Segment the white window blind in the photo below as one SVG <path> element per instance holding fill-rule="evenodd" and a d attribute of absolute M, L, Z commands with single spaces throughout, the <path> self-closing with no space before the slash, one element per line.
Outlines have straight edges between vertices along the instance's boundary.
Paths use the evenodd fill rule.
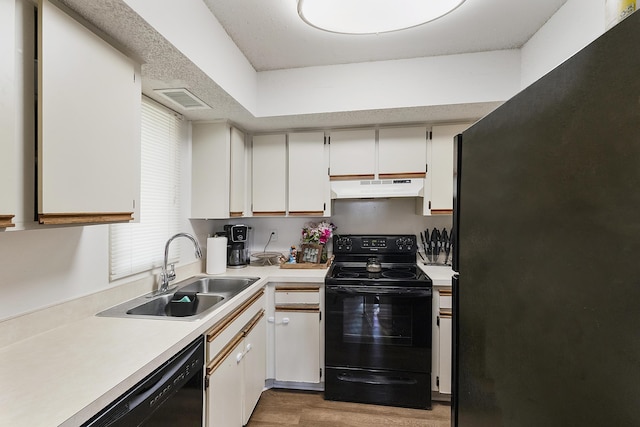
<path fill-rule="evenodd" d="M 164 258 L 164 246 L 168 238 L 179 231 L 180 183 L 180 144 L 183 122 L 179 116 L 143 98 L 141 114 L 141 176 L 140 217 L 139 223 L 116 224 L 110 226 L 110 279 L 113 280 L 145 271 L 161 266 Z M 170 258 L 173 263 L 179 258 L 179 245 L 171 245 Z"/>

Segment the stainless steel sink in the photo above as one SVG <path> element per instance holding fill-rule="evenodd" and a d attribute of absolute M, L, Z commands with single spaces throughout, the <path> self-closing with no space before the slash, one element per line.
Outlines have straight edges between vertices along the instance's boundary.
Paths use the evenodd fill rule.
<path fill-rule="evenodd" d="M 192 314 L 186 316 L 173 308 L 176 304 L 172 304 L 171 302 L 174 295 L 161 295 L 146 303 L 137 306 L 127 311 L 126 314 L 133 315 L 165 316 L 172 317 L 183 317 L 196 316 L 209 310 L 225 299 L 225 297 L 218 295 L 197 295 L 197 304 L 195 304 L 195 310 L 191 311 Z M 177 303 L 181 305 L 186 303 Z"/>
<path fill-rule="evenodd" d="M 97 316 L 106 317 L 143 318 L 183 320 L 194 320 L 204 317 L 212 310 L 227 302 L 260 279 L 253 277 L 223 277 L 197 276 L 178 283 L 170 293 L 159 295 L 149 294 L 138 297 L 98 313 Z M 197 302 L 192 305 L 184 304 L 180 301 L 183 295 L 194 296 Z"/>
<path fill-rule="evenodd" d="M 199 294 L 214 294 L 225 295 L 236 294 L 245 289 L 258 280 L 258 278 L 241 278 L 231 277 L 227 278 L 221 277 L 201 277 L 194 279 L 190 279 L 184 282 L 190 282 L 183 286 L 179 284 L 179 290 L 183 292 L 195 292 Z"/>

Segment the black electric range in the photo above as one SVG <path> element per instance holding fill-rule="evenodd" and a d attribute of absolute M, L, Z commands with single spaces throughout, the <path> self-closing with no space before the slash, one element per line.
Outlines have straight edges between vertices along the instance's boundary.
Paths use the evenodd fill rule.
<path fill-rule="evenodd" d="M 333 238 L 334 261 L 325 278 L 325 368 L 325 399 L 427 409 L 431 407 L 431 345 L 432 281 L 416 264 L 417 241 L 415 235 L 338 235 Z"/>

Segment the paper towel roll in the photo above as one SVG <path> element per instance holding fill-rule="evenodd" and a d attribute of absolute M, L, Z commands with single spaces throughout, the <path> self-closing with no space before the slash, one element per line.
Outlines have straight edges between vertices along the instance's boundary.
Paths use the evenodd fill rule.
<path fill-rule="evenodd" d="M 208 274 L 222 274 L 226 272 L 227 237 L 222 236 L 216 236 L 207 238 L 207 249 L 206 272 Z"/>

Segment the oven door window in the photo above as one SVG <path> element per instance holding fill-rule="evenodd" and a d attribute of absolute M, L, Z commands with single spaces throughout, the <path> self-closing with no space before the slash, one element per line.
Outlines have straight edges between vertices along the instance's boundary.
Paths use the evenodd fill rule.
<path fill-rule="evenodd" d="M 397 298 L 371 295 L 347 297 L 342 300 L 342 328 L 343 342 L 357 344 L 368 344 L 412 347 L 414 339 L 412 328 L 413 318 L 413 312 L 411 303 Z"/>
<path fill-rule="evenodd" d="M 326 340 L 326 362 L 328 366 L 354 366 L 378 369 L 408 369 L 418 372 L 429 372 L 431 365 L 431 292 L 418 296 L 399 293 L 373 292 L 369 289 L 360 294 L 357 289 L 341 290 L 327 288 L 325 296 L 326 312 L 325 336 Z"/>

